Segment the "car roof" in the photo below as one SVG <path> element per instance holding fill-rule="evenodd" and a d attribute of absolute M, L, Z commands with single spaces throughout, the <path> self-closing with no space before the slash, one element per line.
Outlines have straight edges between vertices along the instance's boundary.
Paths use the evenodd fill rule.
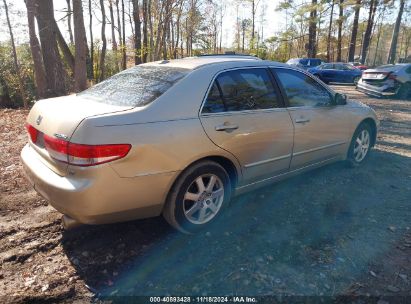
<path fill-rule="evenodd" d="M 219 65 L 224 64 L 224 66 L 236 67 L 257 66 L 265 66 L 269 65 L 273 66 L 288 66 L 282 63 L 271 61 L 261 60 L 260 58 L 251 56 L 227 55 L 216 55 L 212 56 L 187 57 L 182 59 L 167 60 L 152 62 L 143 65 L 158 66 L 165 66 L 179 68 L 184 68 L 192 70 L 198 69 L 206 66 L 215 65 Z"/>

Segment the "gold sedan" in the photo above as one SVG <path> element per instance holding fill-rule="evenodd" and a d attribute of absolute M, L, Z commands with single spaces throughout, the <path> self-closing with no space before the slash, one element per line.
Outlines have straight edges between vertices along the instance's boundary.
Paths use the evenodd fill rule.
<path fill-rule="evenodd" d="M 260 60 L 247 56 L 206 56 L 143 64 L 124 71 L 78 94 L 38 101 L 27 118 L 29 142 L 20 153 L 26 174 L 36 190 L 64 215 L 63 220 L 67 228 L 79 224 L 102 224 L 163 215 L 171 225 L 183 232 L 192 233 L 212 222 L 223 210 L 232 197 L 293 175 L 336 161 L 347 160 L 354 165 L 365 161 L 376 139 L 378 122 L 373 110 L 361 103 L 349 100 L 306 72 L 280 63 Z"/>

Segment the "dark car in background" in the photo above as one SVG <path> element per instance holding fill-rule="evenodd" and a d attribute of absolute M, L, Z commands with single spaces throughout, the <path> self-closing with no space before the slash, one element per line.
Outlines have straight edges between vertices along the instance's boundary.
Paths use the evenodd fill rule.
<path fill-rule="evenodd" d="M 357 85 L 357 89 L 367 94 L 379 97 L 392 96 L 402 99 L 407 99 L 411 98 L 411 63 L 403 63 L 405 64 L 384 65 L 373 69 L 369 69 L 363 72 L 362 77 Z"/>
<path fill-rule="evenodd" d="M 322 60 L 317 58 L 292 58 L 287 61 L 286 64 L 306 70 L 318 66 L 322 64 Z"/>
<path fill-rule="evenodd" d="M 360 79 L 362 74 L 361 70 L 354 67 L 350 64 L 344 63 L 336 63 L 325 63 L 321 65 L 314 68 L 308 69 L 308 73 L 309 72 L 319 78 L 326 83 L 334 82 L 339 83 L 351 83 L 356 84 Z"/>

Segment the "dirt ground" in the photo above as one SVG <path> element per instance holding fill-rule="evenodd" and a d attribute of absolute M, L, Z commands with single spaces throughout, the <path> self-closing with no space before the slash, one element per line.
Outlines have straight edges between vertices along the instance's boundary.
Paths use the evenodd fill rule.
<path fill-rule="evenodd" d="M 334 86 L 335 89 L 367 104 L 376 111 L 382 123 L 376 146 L 367 162 L 359 168 L 350 169 L 340 162 L 236 198 L 221 219 L 208 230 L 194 236 L 187 236 L 175 232 L 160 218 L 94 227 L 89 226 L 66 232 L 62 229 L 59 214 L 31 188 L 22 175 L 19 160 L 19 152 L 27 140 L 24 128 L 25 110 L 0 110 L 0 302 L 45 302 L 102 299 L 106 296 L 131 295 L 250 295 L 293 295 L 367 297 L 381 304 L 411 296 L 411 101 L 375 99 L 358 92 L 351 86 Z"/>

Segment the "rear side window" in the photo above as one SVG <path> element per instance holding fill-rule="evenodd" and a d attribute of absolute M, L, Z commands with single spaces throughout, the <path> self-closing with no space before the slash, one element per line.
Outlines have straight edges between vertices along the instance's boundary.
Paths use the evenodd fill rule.
<path fill-rule="evenodd" d="M 221 73 L 214 82 L 209 93 L 205 104 L 202 113 L 214 113 L 232 111 L 237 111 L 265 109 L 281 107 L 279 96 L 274 88 L 267 70 L 265 69 L 240 69 Z"/>
<path fill-rule="evenodd" d="M 314 79 L 298 71 L 287 69 L 274 69 L 282 86 L 283 87 L 288 99 L 290 107 L 315 106 L 323 105 L 327 105 L 331 103 L 332 97 L 328 90 L 327 90 Z"/>
<path fill-rule="evenodd" d="M 333 64 L 324 64 L 320 67 L 322 67 L 322 69 L 333 69 Z"/>
<path fill-rule="evenodd" d="M 135 107 L 147 105 L 160 96 L 175 84 L 179 80 L 188 74 L 191 70 L 181 68 L 158 66 L 135 66 L 111 77 L 101 82 L 78 94 L 80 97 L 89 98 L 102 103 L 123 106 L 130 106 Z"/>

